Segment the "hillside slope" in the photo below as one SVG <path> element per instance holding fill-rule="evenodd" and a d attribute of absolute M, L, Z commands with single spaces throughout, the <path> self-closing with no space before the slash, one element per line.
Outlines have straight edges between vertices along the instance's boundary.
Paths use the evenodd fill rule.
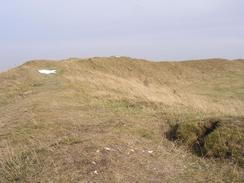
<path fill-rule="evenodd" d="M 244 117 L 244 64 L 243 60 L 230 61 L 218 59 L 181 62 L 160 62 L 156 63 L 124 57 L 118 58 L 98 58 L 86 59 L 68 59 L 57 62 L 49 61 L 32 61 L 11 70 L 0 74 L 0 182 L 126 182 L 243 182 L 243 168 L 229 160 L 207 159 L 201 158 L 191 153 L 187 147 L 177 145 L 166 138 L 165 134 L 174 123 L 190 119 L 201 119 L 206 117 L 223 116 Z M 50 75 L 39 74 L 38 69 L 55 69 L 58 73 Z"/>

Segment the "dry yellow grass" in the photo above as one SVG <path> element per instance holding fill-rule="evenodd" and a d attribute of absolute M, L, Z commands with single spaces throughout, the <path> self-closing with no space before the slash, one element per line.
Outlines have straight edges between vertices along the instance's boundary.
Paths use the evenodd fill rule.
<path fill-rule="evenodd" d="M 159 182 L 243 182 L 243 169 L 229 160 L 204 159 L 194 155 L 186 148 L 167 140 L 164 134 L 169 129 L 169 125 L 178 121 L 190 119 L 200 119 L 211 116 L 221 115 L 244 116 L 244 61 L 209 60 L 181 62 L 166 62 L 154 63 L 143 60 L 137 60 L 124 57 L 120 58 L 108 58 L 70 59 L 58 62 L 46 61 L 32 61 L 0 75 L 0 182 Z M 37 71 L 44 68 L 57 70 L 57 75 L 41 75 Z"/>

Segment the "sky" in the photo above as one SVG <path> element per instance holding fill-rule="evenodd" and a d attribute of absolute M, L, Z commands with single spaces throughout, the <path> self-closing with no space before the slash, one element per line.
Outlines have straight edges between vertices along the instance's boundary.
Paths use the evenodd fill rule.
<path fill-rule="evenodd" d="M 78 57 L 109 56 L 113 55 L 120 56 L 127 56 L 147 59 L 155 61 L 161 61 L 197 59 L 204 58 L 225 58 L 229 59 L 244 58 L 244 0 L 147 0 L 34 0 L 0 0 L 0 70 L 5 70 L 29 60 L 38 59 L 62 59 L 72 57 Z"/>

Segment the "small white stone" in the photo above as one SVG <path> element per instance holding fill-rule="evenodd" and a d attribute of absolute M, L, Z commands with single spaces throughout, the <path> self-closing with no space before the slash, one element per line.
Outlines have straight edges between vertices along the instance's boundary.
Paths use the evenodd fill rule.
<path fill-rule="evenodd" d="M 110 151 L 112 149 L 108 147 L 103 148 L 108 151 Z"/>
<path fill-rule="evenodd" d="M 152 154 L 154 152 L 151 150 L 149 150 L 148 153 Z"/>
<path fill-rule="evenodd" d="M 94 172 L 94 174 L 96 174 L 97 176 L 98 173 L 96 169 Z"/>
<path fill-rule="evenodd" d="M 96 153 L 99 153 L 100 151 L 101 150 L 96 150 Z"/>
<path fill-rule="evenodd" d="M 93 160 L 92 164 L 96 165 L 96 162 L 94 161 Z"/>
<path fill-rule="evenodd" d="M 131 152 L 135 152 L 135 150 L 133 149 L 131 149 Z"/>

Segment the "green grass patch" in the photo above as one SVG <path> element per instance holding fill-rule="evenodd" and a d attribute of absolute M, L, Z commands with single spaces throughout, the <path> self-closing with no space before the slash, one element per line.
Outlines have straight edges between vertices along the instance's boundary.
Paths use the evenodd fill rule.
<path fill-rule="evenodd" d="M 103 101 L 103 104 L 102 104 L 104 108 L 113 112 L 118 113 L 128 113 L 139 114 L 143 112 L 143 106 L 136 102 L 124 99 L 120 100 L 111 100 Z"/>
<path fill-rule="evenodd" d="M 148 129 L 140 129 L 136 132 L 138 133 L 140 137 L 150 140 L 153 140 L 155 135 L 154 132 Z"/>
<path fill-rule="evenodd" d="M 187 121 L 171 126 L 170 132 L 167 132 L 167 137 L 172 140 L 178 140 L 179 143 L 185 144 L 191 148 L 193 152 L 200 156 L 212 157 L 230 159 L 242 166 L 244 165 L 244 157 L 243 153 L 244 141 L 244 117 L 216 117 L 214 118 L 209 118 L 198 121 L 193 120 L 191 121 Z"/>
<path fill-rule="evenodd" d="M 50 145 L 53 147 L 57 147 L 61 145 L 70 145 L 82 143 L 82 139 L 81 141 L 80 137 L 76 136 L 65 136 L 65 137 L 57 141 L 53 144 Z"/>

